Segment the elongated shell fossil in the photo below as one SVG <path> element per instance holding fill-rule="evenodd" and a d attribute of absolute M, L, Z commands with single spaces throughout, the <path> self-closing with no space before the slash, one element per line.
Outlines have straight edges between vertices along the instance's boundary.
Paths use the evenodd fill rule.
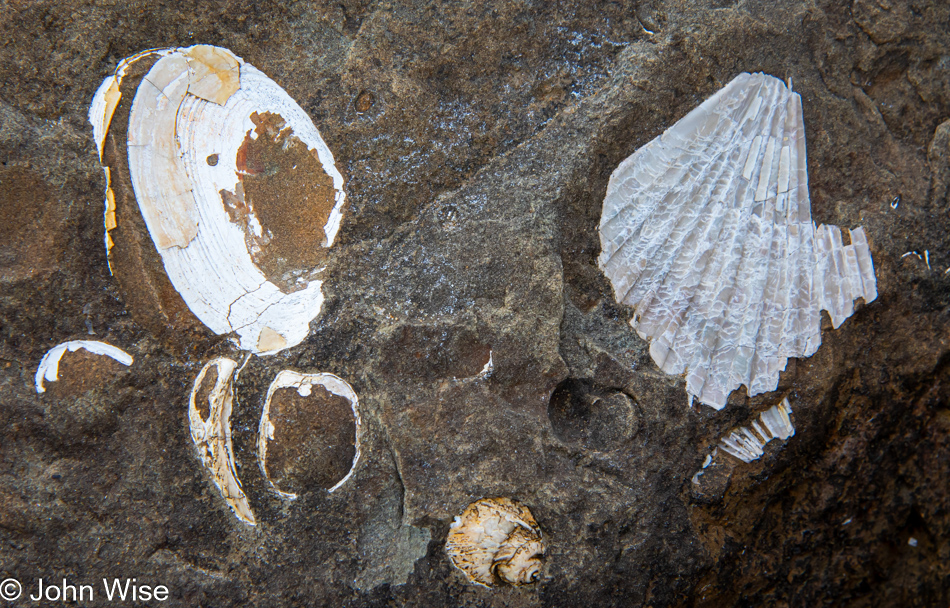
<path fill-rule="evenodd" d="M 850 230 L 850 245 L 843 245 L 841 232 L 836 226 L 816 226 L 811 218 L 806 165 L 805 136 L 800 97 L 775 78 L 762 74 L 741 74 L 660 136 L 623 161 L 610 177 L 600 225 L 602 252 L 598 264 L 611 281 L 618 302 L 635 307 L 631 324 L 642 338 L 650 340 L 650 356 L 665 373 L 685 375 L 688 395 L 721 410 L 731 391 L 745 383 L 750 396 L 775 389 L 789 357 L 811 356 L 820 346 L 820 310 L 828 310 L 835 329 L 854 311 L 852 301 L 861 296 L 867 303 L 878 297 L 873 265 L 864 229 Z"/>
<path fill-rule="evenodd" d="M 188 413 L 191 435 L 202 462 L 211 475 L 212 479 L 223 497 L 238 518 L 248 524 L 255 525 L 256 521 L 236 472 L 232 445 L 230 419 L 234 397 L 233 390 L 233 379 L 237 363 L 232 359 L 221 357 L 208 362 L 197 375 L 190 397 Z"/>
<path fill-rule="evenodd" d="M 446 551 L 454 565 L 461 570 L 471 582 L 488 587 L 496 585 L 500 582 L 516 585 L 522 585 L 536 582 L 543 562 L 544 547 L 540 528 L 527 507 L 511 499 L 501 497 L 481 499 L 469 505 L 451 524 L 446 543 Z"/>
<path fill-rule="evenodd" d="M 275 82 L 225 49 L 206 45 L 147 51 L 124 60 L 99 88 L 89 112 L 107 183 L 105 224 L 110 263 L 131 309 L 157 328 L 184 323 L 192 315 L 215 334 L 236 334 L 241 348 L 259 354 L 273 353 L 302 342 L 323 304 L 320 275 L 341 223 L 344 198 L 343 180 L 325 143 L 305 112 Z"/>

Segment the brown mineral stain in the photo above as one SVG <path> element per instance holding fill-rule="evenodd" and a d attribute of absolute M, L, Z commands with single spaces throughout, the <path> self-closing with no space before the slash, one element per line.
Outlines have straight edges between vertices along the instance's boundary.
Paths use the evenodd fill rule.
<path fill-rule="evenodd" d="M 358 113 L 365 113 L 371 108 L 375 100 L 373 94 L 367 91 L 363 90 L 358 95 L 355 101 L 355 107 Z"/>
<path fill-rule="evenodd" d="M 211 394 L 218 380 L 219 374 L 217 366 L 210 366 L 207 370 L 195 394 L 194 400 L 196 409 L 202 420 L 207 421 L 210 415 L 210 400 Z"/>
<path fill-rule="evenodd" d="M 236 162 L 241 189 L 233 193 L 222 192 L 222 197 L 232 219 L 243 226 L 253 260 L 268 278 L 286 292 L 294 291 L 304 286 L 295 284 L 295 277 L 320 267 L 325 261 L 327 244 L 324 229 L 335 203 L 335 191 L 332 179 L 323 168 L 316 153 L 295 136 L 280 115 L 268 112 L 260 113 L 251 113 L 251 119 L 256 126 L 253 139 L 250 130 L 238 152 Z M 255 234 L 252 216 L 260 223 L 263 234 Z"/>
<path fill-rule="evenodd" d="M 91 353 L 82 348 L 75 351 L 65 351 L 59 363 L 57 381 L 44 383 L 47 391 L 53 398 L 74 398 L 94 389 L 109 387 L 118 375 L 128 368 L 125 365 L 108 356 Z"/>
<path fill-rule="evenodd" d="M 196 96 L 219 105 L 224 105 L 227 101 L 240 87 L 240 67 L 235 57 L 224 49 L 208 45 L 199 45 L 190 49 L 187 55 L 187 61 L 191 72 L 188 92 Z"/>
<path fill-rule="evenodd" d="M 313 486 L 329 489 L 342 479 L 350 469 L 355 453 L 355 440 L 356 426 L 351 404 L 347 399 L 331 393 L 321 386 L 313 385 L 309 396 L 301 396 L 296 388 L 283 388 L 276 391 L 272 397 L 269 414 L 270 423 L 274 426 L 274 437 L 267 445 L 266 467 L 269 478 L 280 491 L 296 494 Z"/>
<path fill-rule="evenodd" d="M 46 184 L 33 170 L 25 167 L 4 166 L 0 168 L 0 253 L 0 281 L 6 282 L 31 278 L 40 273 L 51 270 L 55 267 L 57 259 L 55 240 L 63 218 L 57 217 Z"/>

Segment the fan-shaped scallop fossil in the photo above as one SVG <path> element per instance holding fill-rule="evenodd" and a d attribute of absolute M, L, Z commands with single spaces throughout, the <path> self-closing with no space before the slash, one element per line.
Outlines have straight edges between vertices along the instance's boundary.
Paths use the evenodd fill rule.
<path fill-rule="evenodd" d="M 89 114 L 106 179 L 105 238 L 112 268 L 132 312 L 154 328 L 179 325 L 192 314 L 216 334 L 236 333 L 241 349 L 260 354 L 273 353 L 300 343 L 308 335 L 309 323 L 319 314 L 323 301 L 320 274 L 343 217 L 343 178 L 334 166 L 334 158 L 306 113 L 275 82 L 225 49 L 206 45 L 147 51 L 124 60 L 97 90 Z"/>
<path fill-rule="evenodd" d="M 470 582 L 488 587 L 502 582 L 514 585 L 522 585 L 535 582 L 538 578 L 542 564 L 544 549 L 540 528 L 527 507 L 511 499 L 501 497 L 481 499 L 469 505 L 451 524 L 446 543 L 446 551 L 454 565 L 463 572 Z"/>
<path fill-rule="evenodd" d="M 844 246 L 837 226 L 815 226 L 811 218 L 807 178 L 804 128 L 800 98 L 775 77 L 743 73 L 662 134 L 622 162 L 610 177 L 600 225 L 602 252 L 598 263 L 611 281 L 617 300 L 636 309 L 631 324 L 641 337 L 651 341 L 650 355 L 666 374 L 685 374 L 688 395 L 721 410 L 730 392 L 745 383 L 750 396 L 775 389 L 789 357 L 811 356 L 820 346 L 820 309 L 828 310 L 835 329 L 854 311 L 852 301 L 860 296 L 868 303 L 877 297 L 875 274 L 865 234 L 861 227 L 850 231 L 850 245 Z"/>

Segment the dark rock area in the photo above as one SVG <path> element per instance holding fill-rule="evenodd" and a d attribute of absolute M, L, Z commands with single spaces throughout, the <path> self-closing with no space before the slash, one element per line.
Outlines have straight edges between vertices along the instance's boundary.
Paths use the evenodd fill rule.
<path fill-rule="evenodd" d="M 950 597 L 950 3 L 930 0 L 731 0 L 374 2 L 33 0 L 6 2 L 0 16 L 0 489 L 0 579 L 17 578 L 33 594 L 37 579 L 96 585 L 96 605 L 106 605 L 100 579 L 117 577 L 169 588 L 168 606 L 948 606 Z M 188 397 L 199 369 L 214 356 L 245 357 L 224 339 L 184 345 L 136 322 L 107 266 L 102 223 L 104 182 L 86 113 L 94 91 L 121 59 L 148 48 L 200 44 L 225 46 L 279 83 L 313 118 L 346 180 L 347 206 L 338 242 L 329 252 L 324 308 L 305 343 L 276 355 L 250 358 L 236 383 L 232 430 L 237 471 L 259 523 L 252 528 L 235 519 L 200 462 L 188 432 Z M 790 362 L 776 392 L 749 398 L 740 388 L 722 411 L 688 405 L 683 380 L 659 372 L 597 265 L 599 218 L 609 175 L 618 164 L 742 71 L 761 71 L 792 82 L 804 105 L 813 219 L 867 230 L 881 294 L 834 331 L 826 321 L 817 355 Z M 256 462 L 257 427 L 268 386 L 280 369 L 337 374 L 357 391 L 363 416 L 362 458 L 350 481 L 331 494 L 317 483 L 289 503 L 270 492 Z M 487 589 L 469 584 L 447 559 L 443 546 L 450 523 L 472 500 L 508 496 L 528 506 L 543 531 L 547 561 L 536 585 Z M 32 376 L 47 349 L 70 339 L 103 340 L 135 356 L 110 379 L 72 380 L 67 390 L 36 394 Z M 693 477 L 725 432 L 750 422 L 787 395 L 796 433 L 751 464 L 722 458 L 693 484 Z"/>

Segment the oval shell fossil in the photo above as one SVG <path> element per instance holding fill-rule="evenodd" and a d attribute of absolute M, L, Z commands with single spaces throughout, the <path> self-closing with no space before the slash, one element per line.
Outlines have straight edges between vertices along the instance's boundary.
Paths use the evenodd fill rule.
<path fill-rule="evenodd" d="M 454 565 L 461 570 L 471 582 L 485 586 L 492 586 L 502 582 L 514 585 L 523 585 L 535 582 L 538 578 L 543 561 L 544 547 L 540 528 L 527 507 L 509 498 L 483 498 L 469 505 L 452 523 L 446 542 L 446 551 Z"/>
<path fill-rule="evenodd" d="M 319 314 L 323 302 L 321 272 L 340 226 L 344 199 L 343 179 L 325 142 L 308 116 L 279 85 L 226 49 L 202 44 L 194 47 L 150 50 L 124 60 L 99 88 L 89 112 L 107 183 L 105 225 L 110 264 L 131 310 L 159 333 L 194 318 L 217 335 L 235 334 L 241 349 L 267 355 L 300 343 L 308 334 L 310 321 Z"/>
<path fill-rule="evenodd" d="M 617 301 L 635 308 L 631 324 L 641 337 L 650 341 L 650 353 L 657 366 L 668 374 L 685 374 L 687 393 L 701 402 L 721 410 L 731 391 L 745 383 L 750 396 L 775 389 L 788 358 L 814 355 L 821 342 L 820 310 L 828 310 L 835 329 L 854 311 L 853 300 L 860 297 L 869 302 L 877 298 L 876 279 L 866 236 L 860 227 L 849 232 L 850 244 L 844 246 L 841 231 L 837 226 L 815 226 L 810 213 L 804 126 L 800 96 L 778 79 L 762 74 L 741 74 L 663 133 L 622 162 L 610 177 L 600 223 L 601 255 L 598 263 L 612 283 Z"/>
<path fill-rule="evenodd" d="M 333 492 L 343 485 L 354 472 L 360 457 L 361 424 L 358 398 L 354 390 L 346 381 L 330 373 L 307 374 L 283 369 L 277 375 L 268 390 L 259 426 L 258 445 L 258 458 L 261 471 L 274 491 L 283 498 L 295 499 L 300 491 L 310 486 L 318 486 Z"/>

